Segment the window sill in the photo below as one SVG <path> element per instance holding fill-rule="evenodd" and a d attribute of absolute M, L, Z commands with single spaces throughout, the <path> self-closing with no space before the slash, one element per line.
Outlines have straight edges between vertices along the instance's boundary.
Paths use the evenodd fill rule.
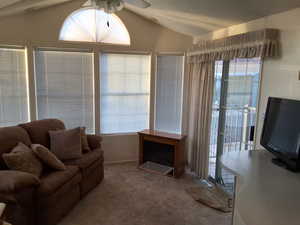
<path fill-rule="evenodd" d="M 126 133 L 117 133 L 103 134 L 100 133 L 101 136 L 105 137 L 108 136 L 106 137 L 119 136 L 136 136 L 137 134 L 137 132 L 130 132 Z"/>

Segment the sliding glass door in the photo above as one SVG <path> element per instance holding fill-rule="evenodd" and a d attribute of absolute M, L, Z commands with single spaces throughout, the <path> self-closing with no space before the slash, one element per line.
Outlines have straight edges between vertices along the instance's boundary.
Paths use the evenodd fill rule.
<path fill-rule="evenodd" d="M 230 61 L 219 61 L 215 63 L 215 80 L 213 106 L 211 129 L 210 156 L 210 163 L 209 174 L 217 181 L 221 183 L 228 183 L 233 182 L 233 177 L 221 169 L 219 161 L 222 154 L 227 152 L 252 150 L 254 147 L 254 138 L 259 91 L 261 60 L 258 58 L 254 58 L 250 59 L 237 59 Z"/>

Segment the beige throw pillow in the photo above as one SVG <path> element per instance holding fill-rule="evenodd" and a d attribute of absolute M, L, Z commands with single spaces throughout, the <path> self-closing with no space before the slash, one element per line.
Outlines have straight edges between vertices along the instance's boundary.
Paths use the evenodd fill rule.
<path fill-rule="evenodd" d="M 83 153 L 86 153 L 91 151 L 90 147 L 89 146 L 87 136 L 85 130 L 86 132 L 86 128 L 85 127 L 81 127 L 81 135 L 82 149 Z"/>
<path fill-rule="evenodd" d="M 23 143 L 19 143 L 10 153 L 6 153 L 2 155 L 4 161 L 9 169 L 14 170 L 30 173 L 37 176 L 38 177 L 42 174 L 43 166 L 41 162 L 35 155 L 31 149 Z"/>
<path fill-rule="evenodd" d="M 32 144 L 31 147 L 33 151 L 36 155 L 42 162 L 48 166 L 53 169 L 60 170 L 65 170 L 66 168 L 66 167 L 63 162 L 62 162 L 47 148 L 42 145 L 38 144 Z"/>
<path fill-rule="evenodd" d="M 81 158 L 82 154 L 81 132 L 81 128 L 79 127 L 77 128 L 68 130 L 50 131 L 49 132 L 50 138 L 50 142 L 51 150 L 60 160 L 64 160 L 75 159 Z"/>

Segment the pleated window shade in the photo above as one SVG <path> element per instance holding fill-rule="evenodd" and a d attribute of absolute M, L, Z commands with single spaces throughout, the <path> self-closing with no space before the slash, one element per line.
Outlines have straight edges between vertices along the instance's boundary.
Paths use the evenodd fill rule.
<path fill-rule="evenodd" d="M 7 49 L 1 48 L 0 51 L 0 126 L 11 126 L 20 123 L 29 121 L 28 96 L 27 77 L 26 73 L 25 56 L 25 50 L 21 49 Z"/>
<path fill-rule="evenodd" d="M 156 87 L 155 114 L 155 129 L 161 131 L 172 133 L 181 133 L 182 102 L 183 92 L 183 77 L 184 57 L 182 56 L 161 55 L 157 57 L 157 64 Z"/>
<path fill-rule="evenodd" d="M 86 127 L 88 133 L 95 133 L 94 122 L 94 107 L 93 62 L 93 53 L 75 52 L 47 51 L 37 50 L 35 53 L 36 88 L 38 116 L 38 119 L 51 118 L 58 118 L 65 122 L 67 128 L 72 128 L 80 126 Z"/>
<path fill-rule="evenodd" d="M 150 92 L 150 62 L 151 64 L 150 56 L 146 55 L 118 54 L 102 54 L 100 59 L 101 79 L 101 133 L 125 133 L 136 132 L 144 129 L 149 128 L 149 114 Z"/>

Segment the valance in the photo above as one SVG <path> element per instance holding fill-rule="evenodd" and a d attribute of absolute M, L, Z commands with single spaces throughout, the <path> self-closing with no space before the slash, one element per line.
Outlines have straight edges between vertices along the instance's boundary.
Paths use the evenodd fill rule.
<path fill-rule="evenodd" d="M 270 57 L 275 57 L 279 55 L 279 48 L 280 44 L 279 39 L 279 30 L 275 29 L 265 29 L 263 30 L 255 31 L 237 35 L 232 36 L 225 38 L 207 41 L 202 41 L 198 43 L 192 51 L 188 53 L 188 62 L 191 63 L 203 62 L 221 60 L 231 60 L 235 58 L 248 58 L 259 57 L 263 58 Z"/>

